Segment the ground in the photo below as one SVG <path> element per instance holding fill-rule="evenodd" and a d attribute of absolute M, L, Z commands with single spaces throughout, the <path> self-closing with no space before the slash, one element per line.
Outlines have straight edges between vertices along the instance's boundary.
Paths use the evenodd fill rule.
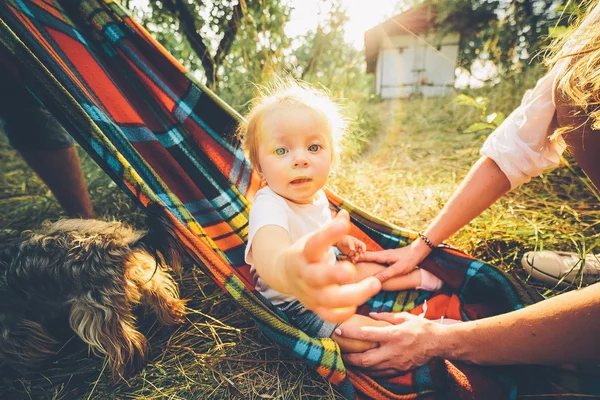
<path fill-rule="evenodd" d="M 196 267 L 189 263 L 179 281 L 192 312 L 184 324 L 173 330 L 157 327 L 152 316 L 141 315 L 141 329 L 151 340 L 151 354 L 144 370 L 128 382 L 111 386 L 102 362 L 76 343 L 65 349 L 65 357 L 43 371 L 24 377 L 5 371 L 0 372 L 0 399 L 61 399 L 154 398 L 189 399 L 230 398 L 261 399 L 339 398 L 334 389 L 308 367 L 266 340 L 241 308 Z M 420 99 L 409 101 L 372 102 L 367 111 L 378 121 L 377 132 L 369 136 L 363 149 L 352 157 L 343 157 L 329 186 L 344 198 L 378 216 L 400 226 L 416 230 L 424 229 L 439 210 L 479 155 L 478 150 L 485 138 L 483 133 L 460 133 L 477 115 L 454 102 L 452 96 L 442 99 Z M 589 251 L 600 243 L 597 227 L 599 217 L 598 196 L 587 187 L 585 178 L 579 170 L 563 166 L 507 196 L 449 241 L 456 246 L 525 279 L 517 267 L 519 258 L 525 251 L 543 248 L 582 251 Z M 47 219 L 54 220 L 63 214 L 48 191 L 0 136 L 0 240 L 4 242 L 15 238 L 23 231 Z M 143 215 L 85 153 L 81 152 L 83 166 L 98 217 L 122 219 L 139 227 L 143 226 Z M 549 296 L 557 292 L 535 285 Z"/>

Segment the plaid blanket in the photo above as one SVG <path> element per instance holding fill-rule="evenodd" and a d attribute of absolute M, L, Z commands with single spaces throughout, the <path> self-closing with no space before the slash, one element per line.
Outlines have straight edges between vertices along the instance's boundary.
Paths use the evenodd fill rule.
<path fill-rule="evenodd" d="M 337 345 L 330 339 L 314 339 L 288 324 L 285 317 L 255 291 L 243 255 L 247 235 L 248 209 L 260 183 L 244 156 L 233 133 L 240 116 L 204 86 L 196 82 L 179 63 L 113 0 L 5 0 L 0 6 L 0 57 L 6 57 L 19 67 L 27 87 L 61 122 L 79 143 L 126 193 L 145 209 L 151 202 L 166 208 L 182 244 L 203 269 L 248 312 L 266 336 L 304 360 L 321 375 L 335 384 L 346 398 L 512 398 L 518 393 L 534 391 L 577 392 L 580 373 L 575 370 L 567 372 L 554 369 L 481 367 L 437 359 L 416 370 L 392 378 L 376 379 L 344 365 Z M 498 269 L 452 249 L 437 249 L 422 265 L 447 282 L 441 293 L 409 291 L 397 293 L 380 293 L 360 308 L 360 312 L 399 310 L 420 314 L 424 300 L 428 300 L 427 318 L 476 319 L 521 308 L 542 298 Z M 332 207 L 350 211 L 354 234 L 366 242 L 370 249 L 403 247 L 417 237 L 415 233 L 376 219 L 327 190 Z"/>

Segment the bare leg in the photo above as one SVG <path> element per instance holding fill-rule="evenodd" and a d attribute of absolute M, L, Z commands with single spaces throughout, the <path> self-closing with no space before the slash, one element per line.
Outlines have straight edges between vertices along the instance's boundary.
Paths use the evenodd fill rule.
<path fill-rule="evenodd" d="M 330 337 L 337 342 L 340 348 L 343 353 L 356 353 L 365 351 L 379 346 L 379 343 L 358 340 L 339 336 L 335 333 Z M 390 323 L 383 321 L 378 321 L 365 316 L 356 314 L 341 324 L 340 329 L 346 328 L 350 326 L 371 326 L 382 327 L 390 325 Z"/>
<path fill-rule="evenodd" d="M 49 188 L 66 213 L 71 217 L 90 218 L 94 217 L 93 209 L 85 181 L 83 175 L 75 147 L 72 146 L 64 149 L 54 150 L 34 150 L 20 151 L 21 156 L 23 157 L 29 166 L 33 169 Z"/>
<path fill-rule="evenodd" d="M 387 291 L 394 291 L 411 289 L 415 289 L 421 285 L 421 272 L 419 269 L 415 269 L 407 274 L 394 277 L 386 281 L 382 285 L 382 290 Z M 367 277 L 375 275 L 386 267 L 381 264 L 366 262 L 356 264 L 357 272 L 357 281 L 361 280 Z"/>

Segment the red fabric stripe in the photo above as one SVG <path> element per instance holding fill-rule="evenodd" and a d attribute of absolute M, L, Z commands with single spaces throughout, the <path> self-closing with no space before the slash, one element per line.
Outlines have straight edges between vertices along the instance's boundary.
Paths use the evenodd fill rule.
<path fill-rule="evenodd" d="M 119 90 L 115 86 L 110 78 L 92 56 L 87 48 L 77 41 L 58 31 L 48 28 L 48 31 L 56 42 L 61 48 L 67 58 L 75 67 L 85 82 L 101 103 L 110 116 L 119 124 L 142 124 L 143 122 L 139 116 Z"/>

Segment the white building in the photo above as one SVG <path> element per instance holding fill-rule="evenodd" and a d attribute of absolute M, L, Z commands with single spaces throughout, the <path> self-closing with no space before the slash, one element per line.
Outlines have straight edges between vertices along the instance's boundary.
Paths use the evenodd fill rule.
<path fill-rule="evenodd" d="M 429 96 L 442 96 L 452 91 L 454 86 L 456 63 L 459 47 L 460 34 L 455 31 L 442 36 L 434 30 L 435 12 L 430 5 L 411 9 L 388 20 L 365 32 L 365 53 L 368 73 L 375 73 L 376 93 L 383 98 L 406 98 L 414 94 Z"/>

